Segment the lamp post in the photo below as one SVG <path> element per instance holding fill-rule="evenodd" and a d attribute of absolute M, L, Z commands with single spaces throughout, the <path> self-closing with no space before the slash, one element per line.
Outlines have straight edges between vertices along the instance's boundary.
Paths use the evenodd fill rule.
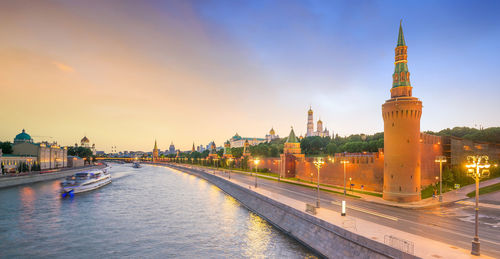
<path fill-rule="evenodd" d="M 316 207 L 319 208 L 320 206 L 320 184 L 319 186 L 320 178 L 320 170 L 321 168 L 324 164 L 324 162 L 322 158 L 315 158 L 317 159 L 313 162 L 318 171 L 317 176 L 317 198 Z"/>
<path fill-rule="evenodd" d="M 471 254 L 480 256 L 480 245 L 478 233 L 478 225 L 479 203 L 479 182 L 481 178 L 489 177 L 490 174 L 489 169 L 490 165 L 488 162 L 488 156 L 481 156 L 477 155 L 475 156 L 467 156 L 467 162 L 466 166 L 467 170 L 467 175 L 475 179 L 476 186 L 475 201 L 476 201 L 475 208 L 475 235 L 472 242 L 472 247 Z"/>
<path fill-rule="evenodd" d="M 258 164 L 260 163 L 260 159 L 256 158 L 254 161 L 255 166 L 256 170 L 255 177 L 255 188 L 257 188 L 257 176 Z"/>
<path fill-rule="evenodd" d="M 352 177 L 349 177 L 350 189 L 352 194 Z"/>
<path fill-rule="evenodd" d="M 446 162 L 447 162 L 446 157 L 444 156 L 437 156 L 435 160 L 436 163 L 439 163 L 440 167 L 440 173 L 439 177 L 440 181 L 440 189 L 439 198 L 439 202 L 441 202 L 443 201 L 442 192 L 442 164 Z"/>
<path fill-rule="evenodd" d="M 218 170 L 218 160 L 220 159 L 217 158 L 212 159 L 214 160 L 216 166 L 216 170 Z M 215 169 L 214 171 L 214 176 L 215 174 Z"/>
<path fill-rule="evenodd" d="M 231 172 L 233 159 L 231 156 L 228 160 L 229 164 L 228 177 L 230 180 L 231 178 Z"/>
<path fill-rule="evenodd" d="M 344 195 L 346 195 L 346 167 L 349 162 L 350 161 L 344 158 L 345 159 L 341 160 L 342 165 L 343 163 L 344 171 Z"/>

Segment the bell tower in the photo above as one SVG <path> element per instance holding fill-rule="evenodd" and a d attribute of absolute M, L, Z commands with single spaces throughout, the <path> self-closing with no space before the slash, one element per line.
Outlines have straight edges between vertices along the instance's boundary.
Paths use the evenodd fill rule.
<path fill-rule="evenodd" d="M 391 99 L 387 100 L 382 106 L 382 113 L 384 121 L 384 174 L 383 199 L 398 202 L 406 202 L 417 201 L 421 199 L 421 178 L 420 121 L 422 110 L 422 102 L 417 98 L 412 96 L 412 87 L 410 83 L 410 75 L 407 64 L 407 47 L 405 43 L 401 22 L 400 24 L 397 45 L 395 49 L 395 68 L 393 76 L 393 84 L 391 90 Z"/>

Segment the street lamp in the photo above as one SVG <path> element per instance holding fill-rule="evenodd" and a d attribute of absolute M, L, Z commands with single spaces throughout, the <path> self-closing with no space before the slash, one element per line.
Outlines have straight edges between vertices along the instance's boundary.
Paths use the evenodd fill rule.
<path fill-rule="evenodd" d="M 212 159 L 214 160 L 216 166 L 216 170 L 218 170 L 218 160 L 220 159 L 217 158 Z M 215 169 L 214 171 L 214 176 L 215 174 Z"/>
<path fill-rule="evenodd" d="M 257 178 L 258 164 L 260 163 L 260 159 L 256 158 L 254 161 L 255 166 L 256 170 L 255 177 L 255 188 L 257 188 Z"/>
<path fill-rule="evenodd" d="M 443 201 L 442 192 L 442 164 L 446 162 L 448 162 L 447 161 L 445 156 L 437 156 L 435 160 L 435 162 L 440 164 L 440 173 L 439 177 L 440 181 L 440 187 L 439 202 L 441 202 Z"/>
<path fill-rule="evenodd" d="M 228 178 L 231 179 L 231 173 L 233 158 L 231 157 L 227 160 L 229 163 Z"/>
<path fill-rule="evenodd" d="M 351 194 L 352 192 L 352 177 L 349 177 L 350 186 Z"/>
<path fill-rule="evenodd" d="M 320 169 L 324 164 L 324 162 L 322 158 L 315 158 L 317 159 L 313 162 L 318 171 L 317 178 L 318 176 L 317 183 L 317 198 L 316 207 L 319 208 L 320 206 L 320 184 L 319 186 L 320 178 Z"/>
<path fill-rule="evenodd" d="M 346 195 L 346 167 L 349 162 L 350 164 L 349 160 L 348 160 L 344 158 L 345 159 L 343 159 L 340 161 L 344 166 L 343 165 L 344 169 L 344 195 Z"/>
<path fill-rule="evenodd" d="M 488 162 L 488 156 L 482 156 L 476 155 L 467 157 L 467 162 L 466 166 L 467 170 L 467 175 L 475 179 L 476 186 L 475 201 L 476 201 L 475 208 L 475 235 L 472 242 L 472 247 L 471 254 L 480 256 L 480 245 L 478 233 L 478 225 L 479 203 L 479 182 L 481 178 L 487 178 L 490 174 L 489 169 L 490 165 Z"/>

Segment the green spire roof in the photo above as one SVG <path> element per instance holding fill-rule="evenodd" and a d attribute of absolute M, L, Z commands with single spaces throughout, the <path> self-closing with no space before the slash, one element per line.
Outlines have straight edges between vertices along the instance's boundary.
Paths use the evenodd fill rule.
<path fill-rule="evenodd" d="M 405 42 L 404 37 L 402 26 L 402 21 L 401 19 L 400 23 L 398 39 L 397 46 L 406 46 Z"/>
<path fill-rule="evenodd" d="M 292 128 L 287 140 L 287 143 L 299 143 L 299 141 L 298 141 L 294 132 L 293 127 Z"/>

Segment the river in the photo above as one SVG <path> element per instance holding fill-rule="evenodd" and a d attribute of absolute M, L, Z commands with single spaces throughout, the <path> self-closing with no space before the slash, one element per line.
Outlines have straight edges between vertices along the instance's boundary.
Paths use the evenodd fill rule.
<path fill-rule="evenodd" d="M 36 258 L 40 257 L 113 258 L 123 257 L 158 258 L 315 258 L 314 254 L 305 247 L 269 224 L 264 220 L 241 205 L 234 199 L 206 181 L 193 176 L 163 167 L 144 165 L 139 169 L 132 168 L 130 164 L 112 164 L 111 173 L 113 180 L 112 184 L 90 192 L 78 194 L 73 198 L 61 198 L 58 192 L 60 180 L 50 181 L 15 187 L 0 189 L 0 257 L 10 257 Z"/>

